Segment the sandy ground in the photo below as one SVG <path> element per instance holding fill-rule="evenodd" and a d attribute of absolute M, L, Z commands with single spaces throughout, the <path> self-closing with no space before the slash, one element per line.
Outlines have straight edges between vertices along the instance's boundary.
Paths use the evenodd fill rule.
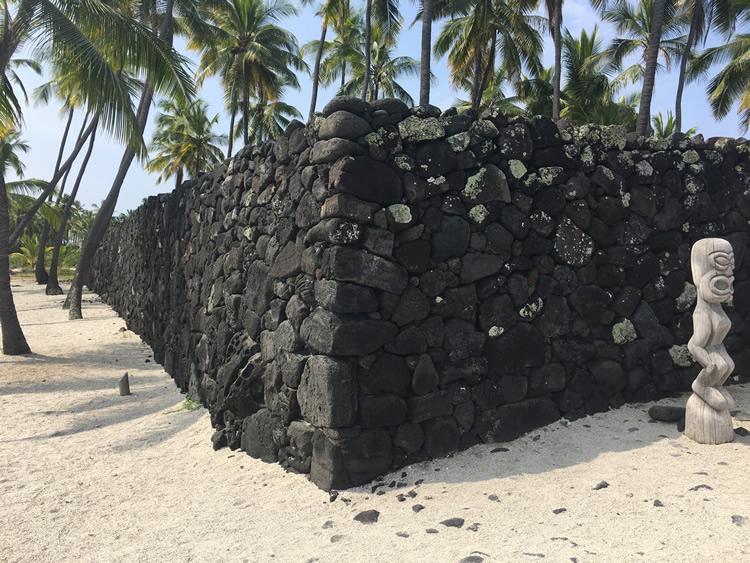
<path fill-rule="evenodd" d="M 647 405 L 635 405 L 570 423 L 558 422 L 511 443 L 476 447 L 452 457 L 410 467 L 386 477 L 374 495 L 371 485 L 341 492 L 334 501 L 305 478 L 230 450 L 213 451 L 209 439 L 212 433 L 207 412 L 180 410 L 184 399 L 160 366 L 151 361 L 151 352 L 112 310 L 87 294 L 83 321 L 68 322 L 61 298 L 45 296 L 41 287 L 14 279 L 16 306 L 33 354 L 27 357 L 0 357 L 0 561 L 434 561 L 644 561 L 750 561 L 750 437 L 737 436 L 734 444 L 699 446 L 679 434 L 674 425 L 648 422 Z M 750 389 L 739 385 L 730 388 L 739 408 L 750 412 Z M 126 370 L 130 376 L 132 396 L 119 397 L 116 383 Z M 378 510 L 378 522 L 364 525 L 353 518 L 364 510 Z M 441 523 L 453 517 L 465 520 L 461 528 L 449 527 Z"/>

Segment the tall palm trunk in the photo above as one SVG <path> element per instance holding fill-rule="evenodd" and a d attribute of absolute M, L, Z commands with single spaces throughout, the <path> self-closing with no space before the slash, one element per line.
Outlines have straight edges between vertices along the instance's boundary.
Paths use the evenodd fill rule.
<path fill-rule="evenodd" d="M 236 111 L 233 107 L 230 111 L 231 115 L 230 121 L 229 134 L 227 154 L 227 158 L 231 158 L 233 146 L 234 136 L 234 128 Z"/>
<path fill-rule="evenodd" d="M 482 100 L 490 74 L 490 72 L 494 74 L 495 66 L 495 55 L 497 35 L 494 31 L 491 46 L 488 61 L 482 77 L 477 95 L 478 100 Z"/>
<path fill-rule="evenodd" d="M 481 52 L 478 48 L 475 54 L 474 69 L 471 98 L 471 109 L 476 111 L 479 106 L 479 96 L 481 67 L 482 56 Z"/>
<path fill-rule="evenodd" d="M 245 92 L 242 104 L 243 118 L 243 136 L 244 146 L 247 146 L 249 142 L 249 93 Z"/>
<path fill-rule="evenodd" d="M 372 0 L 367 0 L 366 4 L 365 27 L 365 59 L 364 63 L 365 65 L 364 72 L 363 87 L 361 95 L 361 100 L 366 100 L 369 87 L 371 58 L 371 24 Z"/>
<path fill-rule="evenodd" d="M 646 53 L 644 76 L 638 117 L 636 131 L 637 135 L 648 136 L 650 127 L 650 111 L 651 103 L 655 81 L 655 76 L 659 51 L 664 16 L 665 0 L 654 0 L 654 8 L 653 21 L 650 33 L 647 54 Z"/>
<path fill-rule="evenodd" d="M 69 307 L 69 319 L 73 320 L 82 318 L 81 306 L 82 288 L 87 278 L 96 251 L 108 227 L 115 209 L 120 190 L 136 153 L 135 148 L 129 145 L 125 151 L 112 186 L 99 211 L 90 230 L 84 240 L 72 284 L 64 306 Z M 154 92 L 153 87 L 147 82 L 144 88 L 136 116 L 140 131 L 144 131 Z M 172 14 L 174 0 L 167 0 L 164 15 L 158 35 L 171 47 L 173 37 Z"/>
<path fill-rule="evenodd" d="M 50 272 L 45 291 L 46 295 L 62 295 L 63 292 L 59 285 L 58 276 L 58 270 L 59 256 L 70 216 L 71 211 L 94 146 L 96 135 L 95 130 L 90 137 L 89 146 L 83 160 L 73 188 L 63 210 L 60 227 L 55 240 L 50 266 Z M 98 117 L 94 117 L 94 121 L 98 123 Z"/>
<path fill-rule="evenodd" d="M 50 232 L 50 225 L 48 221 L 44 220 L 41 234 L 39 240 L 39 248 L 35 270 L 35 276 L 37 284 L 46 284 L 49 277 L 45 267 L 45 250 Z M 55 166 L 55 172 L 59 169 L 71 124 L 74 114 L 74 107 L 71 106 L 67 121 L 61 141 Z M 52 193 L 49 197 L 49 202 L 52 203 Z M 58 196 L 58 204 L 61 195 Z"/>
<path fill-rule="evenodd" d="M 700 10 L 693 8 L 693 12 L 690 27 L 684 52 L 681 59 L 675 105 L 675 121 L 674 132 L 682 132 L 682 113 L 681 109 L 687 64 L 697 33 L 697 27 L 700 21 L 699 17 L 701 14 Z"/>
<path fill-rule="evenodd" d="M 312 93 L 310 110 L 309 111 L 308 122 L 312 122 L 317 102 L 319 83 L 319 78 L 320 66 L 323 53 L 325 40 L 327 31 L 327 21 L 324 19 L 322 27 L 321 35 L 316 57 L 312 79 Z"/>
<path fill-rule="evenodd" d="M 555 54 L 554 67 L 553 98 L 552 118 L 556 121 L 560 119 L 561 103 L 561 76 L 562 72 L 561 63 L 562 44 L 561 39 L 562 15 L 562 0 L 555 0 L 555 4 L 553 16 L 553 29 Z"/>
<path fill-rule="evenodd" d="M 7 355 L 15 355 L 26 354 L 31 352 L 18 320 L 11 290 L 9 259 L 10 248 L 9 239 L 9 220 L 7 190 L 1 167 L 0 170 L 0 328 L 2 332 L 2 341 L 3 353 Z"/>
<path fill-rule="evenodd" d="M 433 7 L 433 0 L 422 0 L 422 5 L 423 9 L 422 16 L 421 56 L 420 69 L 420 105 L 425 105 L 429 104 L 430 97 L 431 57 L 431 30 Z"/>

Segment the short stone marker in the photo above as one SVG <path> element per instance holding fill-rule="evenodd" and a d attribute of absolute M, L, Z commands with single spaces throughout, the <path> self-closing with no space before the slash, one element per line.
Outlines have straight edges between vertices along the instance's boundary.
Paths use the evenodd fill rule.
<path fill-rule="evenodd" d="M 119 392 L 120 396 L 125 396 L 130 395 L 130 391 L 128 374 L 126 371 L 119 381 Z"/>

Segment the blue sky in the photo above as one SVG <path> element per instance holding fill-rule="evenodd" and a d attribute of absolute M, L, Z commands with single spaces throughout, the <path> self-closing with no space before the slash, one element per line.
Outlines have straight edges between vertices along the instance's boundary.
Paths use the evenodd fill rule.
<path fill-rule="evenodd" d="M 26 176 L 47 179 L 51 177 L 66 117 L 59 113 L 59 106 L 54 103 L 47 106 L 30 105 L 24 109 L 25 123 L 23 137 L 31 147 L 31 151 L 22 157 L 26 166 Z M 87 207 L 100 203 L 108 191 L 117 169 L 123 150 L 121 145 L 100 134 L 77 198 Z M 741 134 L 734 108 L 724 120 L 717 122 L 713 119 L 706 97 L 704 84 L 687 85 L 683 100 L 683 123 L 686 128 L 695 125 L 706 138 L 713 136 L 737 136 Z M 116 213 L 136 208 L 145 197 L 173 189 L 173 181 L 156 185 L 157 174 L 146 174 L 141 163 L 134 162 L 131 168 L 120 195 Z M 598 19 L 587 2 L 580 0 L 565 0 L 563 14 L 564 24 L 575 37 L 583 29 L 592 30 Z M 419 59 L 420 31 L 419 24 L 409 29 L 408 24 L 413 20 L 417 9 L 411 2 L 401 2 L 401 9 L 406 21 L 399 40 L 399 54 Z M 298 17 L 283 21 L 281 25 L 292 31 L 301 44 L 320 37 L 320 23 L 310 6 L 301 9 Z M 452 105 L 460 93 L 451 89 L 446 60 L 433 60 L 433 72 L 437 78 L 437 84 L 432 87 L 431 103 L 445 109 Z M 675 72 L 658 75 L 651 114 L 673 110 L 677 76 Z M 210 116 L 219 113 L 218 133 L 227 133 L 229 118 L 224 112 L 220 87 L 217 79 L 210 79 L 198 95 L 209 103 Z M 284 100 L 296 107 L 306 117 L 310 101 L 311 83 L 308 77 L 300 76 L 301 90 L 288 92 Z M 552 66 L 554 53 L 551 38 L 545 38 L 544 66 Z M 30 91 L 46 79 L 25 72 L 22 79 Z M 414 98 L 418 98 L 418 79 L 406 79 L 402 83 Z M 318 111 L 335 93 L 334 89 L 320 91 L 318 99 Z M 614 35 L 614 30 L 607 24 L 599 23 L 600 32 L 607 43 Z M 177 39 L 176 47 L 184 52 L 185 42 Z M 433 24 L 433 34 L 437 36 L 441 23 Z M 149 117 L 152 124 L 157 111 L 153 106 Z M 145 137 L 150 140 L 153 129 L 149 126 Z M 719 38 L 709 38 L 709 45 L 716 42 Z M 637 90 L 637 85 L 627 91 Z"/>

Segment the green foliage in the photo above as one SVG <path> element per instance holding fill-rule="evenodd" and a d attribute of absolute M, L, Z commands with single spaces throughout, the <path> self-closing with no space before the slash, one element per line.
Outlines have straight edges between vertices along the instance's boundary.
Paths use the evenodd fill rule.
<path fill-rule="evenodd" d="M 372 42 L 369 86 L 368 91 L 368 100 L 374 100 L 380 97 L 396 97 L 413 106 L 413 99 L 397 80 L 402 77 L 419 76 L 419 62 L 410 57 L 395 56 L 396 36 L 386 32 L 380 25 L 374 24 L 371 30 L 371 36 Z M 347 58 L 351 70 L 349 80 L 339 89 L 339 94 L 356 96 L 360 94 L 364 85 L 365 65 L 365 55 L 363 50 L 357 49 Z"/>
<path fill-rule="evenodd" d="M 654 136 L 661 138 L 665 138 L 670 136 L 674 133 L 675 125 L 675 119 L 672 110 L 668 111 L 666 121 L 661 112 L 651 118 L 654 131 Z M 687 136 L 694 136 L 697 132 L 697 128 L 695 126 L 684 132 Z"/>
<path fill-rule="evenodd" d="M 15 258 L 24 260 L 29 267 L 33 268 L 36 264 L 40 246 L 37 236 L 33 235 L 24 235 L 20 240 L 20 252 L 16 252 L 9 255 Z M 52 246 L 45 249 L 45 254 L 52 250 Z"/>
<path fill-rule="evenodd" d="M 216 145 L 224 145 L 228 142 L 226 136 L 213 134 L 212 128 L 218 121 L 218 114 L 209 120 L 206 114 L 208 107 L 204 101 L 200 99 L 186 106 L 175 100 L 164 100 L 158 105 L 162 111 L 157 117 L 155 132 L 150 149 L 158 153 L 145 165 L 148 172 L 159 172 L 158 183 L 175 175 L 178 186 L 181 182 L 185 172 L 194 177 L 221 161 L 223 156 L 221 149 Z"/>

